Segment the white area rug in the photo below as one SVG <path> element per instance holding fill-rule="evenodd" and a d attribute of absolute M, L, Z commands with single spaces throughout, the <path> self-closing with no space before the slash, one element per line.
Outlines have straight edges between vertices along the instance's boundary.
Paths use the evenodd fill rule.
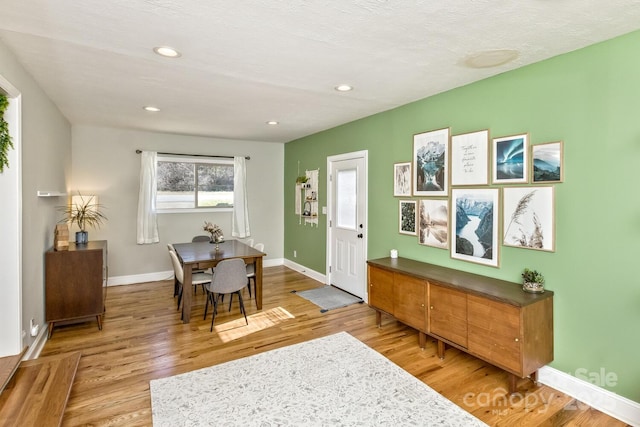
<path fill-rule="evenodd" d="M 150 385 L 154 426 L 354 426 L 484 426 L 484 424 L 396 365 L 349 334 L 343 332 L 337 334 L 274 350 L 176 376 L 151 381 Z"/>

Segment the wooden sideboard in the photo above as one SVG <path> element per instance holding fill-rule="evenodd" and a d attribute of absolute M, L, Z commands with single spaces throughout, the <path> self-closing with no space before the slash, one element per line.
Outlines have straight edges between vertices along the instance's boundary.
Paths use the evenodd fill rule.
<path fill-rule="evenodd" d="M 48 250 L 45 255 L 45 300 L 46 320 L 49 324 L 49 337 L 56 322 L 81 321 L 95 316 L 100 330 L 102 329 L 102 318 L 105 308 L 107 273 L 107 241 L 90 241 L 85 244 L 69 243 L 69 250 Z"/>
<path fill-rule="evenodd" d="M 517 379 L 529 376 L 535 382 L 538 369 L 553 360 L 553 292 L 549 291 L 539 294 L 525 293 L 519 284 L 469 273 L 403 258 L 383 258 L 368 261 L 368 271 L 369 305 L 376 310 L 376 323 L 380 326 L 383 312 L 419 331 L 419 344 L 424 349 L 427 334 L 437 340 L 439 358 L 444 358 L 446 345 L 457 348 L 496 366 L 510 373 L 509 389 L 511 393 L 515 392 Z"/>

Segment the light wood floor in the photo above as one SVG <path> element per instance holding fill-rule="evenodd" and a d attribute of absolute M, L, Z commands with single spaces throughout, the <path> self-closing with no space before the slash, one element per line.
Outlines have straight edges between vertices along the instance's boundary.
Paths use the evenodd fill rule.
<path fill-rule="evenodd" d="M 626 425 L 546 386 L 536 386 L 526 379 L 519 382 L 519 393 L 512 396 L 507 395 L 507 375 L 502 371 L 455 349 L 447 349 L 445 361 L 437 358 L 435 344 L 429 340 L 426 350 L 418 348 L 416 331 L 384 316 L 382 329 L 375 326 L 375 312 L 363 303 L 323 313 L 313 304 L 291 292 L 323 286 L 318 282 L 285 267 L 265 268 L 263 310 L 257 313 L 254 300 L 245 299 L 250 325 L 246 327 L 235 301 L 230 314 L 223 310 L 216 319 L 217 330 L 209 333 L 211 314 L 203 321 L 205 297 L 200 289 L 196 295 L 191 324 L 182 324 L 173 296 L 173 281 L 164 281 L 109 288 L 103 330 L 99 331 L 95 321 L 74 325 L 56 327 L 41 356 L 80 351 L 82 356 L 64 418 L 63 426 L 89 425 L 96 426 L 148 426 L 152 424 L 149 380 L 178 374 L 342 331 L 347 331 L 489 425 L 504 426 L 522 425 L 527 426 L 622 426 Z"/>

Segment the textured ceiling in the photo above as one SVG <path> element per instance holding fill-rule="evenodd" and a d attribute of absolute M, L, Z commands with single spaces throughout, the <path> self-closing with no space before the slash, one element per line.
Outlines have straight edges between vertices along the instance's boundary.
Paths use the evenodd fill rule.
<path fill-rule="evenodd" d="M 481 79 L 639 29 L 640 25 L 640 0 L 395 0 L 54 0 L 0 0 L 0 37 L 72 124 L 84 124 L 258 141 L 285 142 L 398 106 Z M 481 50 L 517 49 L 521 56 L 509 64 L 493 68 L 473 69 L 462 65 L 465 58 Z M 183 55 L 172 60 L 153 54 L 152 47 L 164 45 L 176 47 Z M 332 89 L 342 82 L 355 86 L 352 92 L 341 93 Z M 142 105 L 153 105 L 163 109 L 160 113 L 143 112 Z M 279 126 L 266 126 L 268 120 L 279 120 Z"/>

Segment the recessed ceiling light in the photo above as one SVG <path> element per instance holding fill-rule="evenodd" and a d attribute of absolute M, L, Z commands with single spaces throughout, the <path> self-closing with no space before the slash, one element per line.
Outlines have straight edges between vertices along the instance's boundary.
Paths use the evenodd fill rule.
<path fill-rule="evenodd" d="M 279 123 L 278 121 L 272 120 L 271 121 L 267 121 L 266 124 L 271 125 L 278 125 Z"/>
<path fill-rule="evenodd" d="M 181 53 L 179 52 L 175 49 L 170 47 L 164 46 L 159 46 L 161 47 L 156 47 L 152 50 L 157 54 L 166 57 L 172 58 L 176 58 L 181 56 Z"/>
<path fill-rule="evenodd" d="M 151 112 L 158 112 L 161 110 L 157 107 L 151 106 L 145 106 L 142 108 L 146 111 Z"/>
<path fill-rule="evenodd" d="M 519 56 L 519 52 L 517 50 L 507 49 L 498 49 L 494 50 L 489 50 L 480 52 L 470 55 L 464 59 L 463 64 L 471 68 L 487 68 L 499 66 L 515 60 Z"/>
<path fill-rule="evenodd" d="M 345 92 L 353 90 L 353 87 L 347 84 L 342 84 L 335 87 L 335 90 L 342 92 Z"/>

